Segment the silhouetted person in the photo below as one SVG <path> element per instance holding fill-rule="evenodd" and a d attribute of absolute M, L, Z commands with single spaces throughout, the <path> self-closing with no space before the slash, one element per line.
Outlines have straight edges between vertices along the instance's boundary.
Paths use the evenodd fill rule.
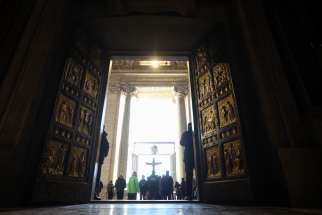
<path fill-rule="evenodd" d="M 186 195 L 186 182 L 184 178 L 183 177 L 180 185 L 180 186 L 181 200 L 182 198 L 183 200 Z"/>
<path fill-rule="evenodd" d="M 160 198 L 160 177 L 156 175 L 155 176 L 155 171 L 152 171 L 151 177 L 150 175 L 148 178 L 148 199 L 153 200 L 161 199 Z"/>
<path fill-rule="evenodd" d="M 139 191 L 139 184 L 137 176 L 137 172 L 136 174 L 135 170 L 129 180 L 128 185 L 128 200 L 136 200 L 137 194 Z"/>
<path fill-rule="evenodd" d="M 169 171 L 166 171 L 166 175 L 164 176 L 162 180 L 163 180 L 161 184 L 163 192 L 163 199 L 168 200 L 166 199 L 170 200 L 172 199 L 173 187 L 173 178 L 169 175 Z"/>
<path fill-rule="evenodd" d="M 116 191 L 117 197 L 118 200 L 123 199 L 124 194 L 124 190 L 126 186 L 126 182 L 122 175 L 120 175 L 116 181 L 115 184 Z"/>
<path fill-rule="evenodd" d="M 176 181 L 175 183 L 176 197 L 177 200 L 181 200 L 182 198 L 181 191 L 181 187 L 180 183 Z"/>
<path fill-rule="evenodd" d="M 98 168 L 96 180 L 95 193 L 95 197 L 94 195 L 95 200 L 100 200 L 99 194 L 101 190 L 100 183 L 101 172 L 101 168 L 103 164 L 105 157 L 107 157 L 109 150 L 109 143 L 107 139 L 107 134 L 105 130 L 105 126 L 104 125 L 101 141 L 100 150 L 98 164 Z"/>
<path fill-rule="evenodd" d="M 183 133 L 180 140 L 180 143 L 183 147 L 184 145 L 184 158 L 186 177 L 186 193 L 187 199 L 191 200 L 192 198 L 192 183 L 193 177 L 194 159 L 193 140 L 192 130 L 192 126 L 191 123 L 188 123 L 188 130 Z"/>
<path fill-rule="evenodd" d="M 107 186 L 107 194 L 109 195 L 107 195 L 109 200 L 113 199 L 114 193 L 114 186 L 112 180 L 110 181 L 109 182 Z"/>
<path fill-rule="evenodd" d="M 146 182 L 145 177 L 146 176 L 142 175 L 142 178 L 139 183 L 140 193 L 140 200 L 144 200 L 146 199 L 147 185 L 147 180 Z"/>

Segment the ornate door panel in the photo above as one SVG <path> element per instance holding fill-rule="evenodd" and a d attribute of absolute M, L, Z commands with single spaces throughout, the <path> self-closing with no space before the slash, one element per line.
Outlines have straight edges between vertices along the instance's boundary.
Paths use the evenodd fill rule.
<path fill-rule="evenodd" d="M 35 202 L 43 201 L 68 202 L 85 202 L 90 199 L 92 172 L 95 159 L 97 144 L 99 135 L 102 108 L 104 99 L 107 77 L 107 66 L 102 62 L 108 62 L 102 59 L 102 55 L 98 49 L 81 46 L 81 48 L 73 48 L 65 61 L 65 64 L 58 91 L 49 129 L 41 158 L 38 175 L 33 197 Z"/>
<path fill-rule="evenodd" d="M 236 99 L 231 74 L 231 68 L 228 61 L 224 61 L 211 57 L 211 51 L 208 44 L 207 44 L 196 50 L 191 63 L 195 100 L 195 113 L 197 120 L 195 127 L 198 126 L 197 131 L 199 142 L 197 149 L 200 164 L 198 169 L 199 173 L 199 184 L 201 188 L 201 199 L 207 201 L 207 199 L 216 199 L 208 195 L 215 195 L 216 191 L 216 184 L 247 177 L 246 164 L 246 160 L 244 154 L 244 147 L 242 139 L 242 135 Z"/>

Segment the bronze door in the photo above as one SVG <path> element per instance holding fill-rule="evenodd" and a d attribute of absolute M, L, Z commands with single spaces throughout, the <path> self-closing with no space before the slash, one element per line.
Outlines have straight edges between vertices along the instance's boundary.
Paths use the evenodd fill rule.
<path fill-rule="evenodd" d="M 232 69 L 230 59 L 225 52 L 219 49 L 228 48 L 223 46 L 222 38 L 218 37 L 209 38 L 195 50 L 190 60 L 192 93 L 194 100 L 193 104 L 194 108 L 196 142 L 195 146 L 196 150 L 198 183 L 200 192 L 200 199 L 203 201 L 224 201 L 223 196 L 229 195 L 230 189 L 225 185 L 234 181 L 247 180 L 247 172 L 241 126 L 239 117 L 238 108 L 231 72 Z M 212 40 L 216 40 L 215 44 Z"/>
<path fill-rule="evenodd" d="M 108 59 L 102 53 L 100 49 L 83 44 L 79 44 L 70 50 L 70 52 L 65 61 L 53 111 L 47 136 L 43 149 L 36 183 L 33 195 L 33 202 L 86 202 L 90 200 L 92 185 L 92 179 L 101 127 L 101 120 L 107 80 Z"/>

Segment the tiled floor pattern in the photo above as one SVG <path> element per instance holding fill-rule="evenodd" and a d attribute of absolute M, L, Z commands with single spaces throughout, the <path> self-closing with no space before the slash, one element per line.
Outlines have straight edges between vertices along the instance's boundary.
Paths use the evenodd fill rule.
<path fill-rule="evenodd" d="M 9 215 L 81 215 L 218 215 L 284 215 L 321 214 L 313 211 L 302 211 L 284 208 L 256 207 L 244 207 L 224 206 L 204 204 L 189 203 L 178 203 L 162 204 L 158 203 L 152 204 L 97 204 L 94 203 L 90 204 L 74 205 L 68 206 L 52 207 L 40 208 L 17 210 L 13 210 L 4 212 L 0 212 L 0 215 L 8 214 Z"/>

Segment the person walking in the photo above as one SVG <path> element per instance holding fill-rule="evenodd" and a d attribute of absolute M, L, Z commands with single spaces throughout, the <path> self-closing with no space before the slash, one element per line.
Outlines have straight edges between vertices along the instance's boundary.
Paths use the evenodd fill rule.
<path fill-rule="evenodd" d="M 123 199 L 124 195 L 124 190 L 126 186 L 126 182 L 122 175 L 120 175 L 116 181 L 115 184 L 116 192 L 118 201 L 119 200 Z"/>
<path fill-rule="evenodd" d="M 139 184 L 137 176 L 137 172 L 136 174 L 135 170 L 129 180 L 128 185 L 128 200 L 136 200 L 137 196 L 137 194 L 139 191 Z"/>
<path fill-rule="evenodd" d="M 193 141 L 192 128 L 192 124 L 190 123 L 188 123 L 188 130 L 184 132 L 183 133 L 180 140 L 180 145 L 184 146 L 184 161 L 185 165 L 186 181 L 186 189 L 185 187 L 186 192 L 185 195 L 188 200 L 192 200 L 192 187 L 194 163 L 194 156 Z"/>

